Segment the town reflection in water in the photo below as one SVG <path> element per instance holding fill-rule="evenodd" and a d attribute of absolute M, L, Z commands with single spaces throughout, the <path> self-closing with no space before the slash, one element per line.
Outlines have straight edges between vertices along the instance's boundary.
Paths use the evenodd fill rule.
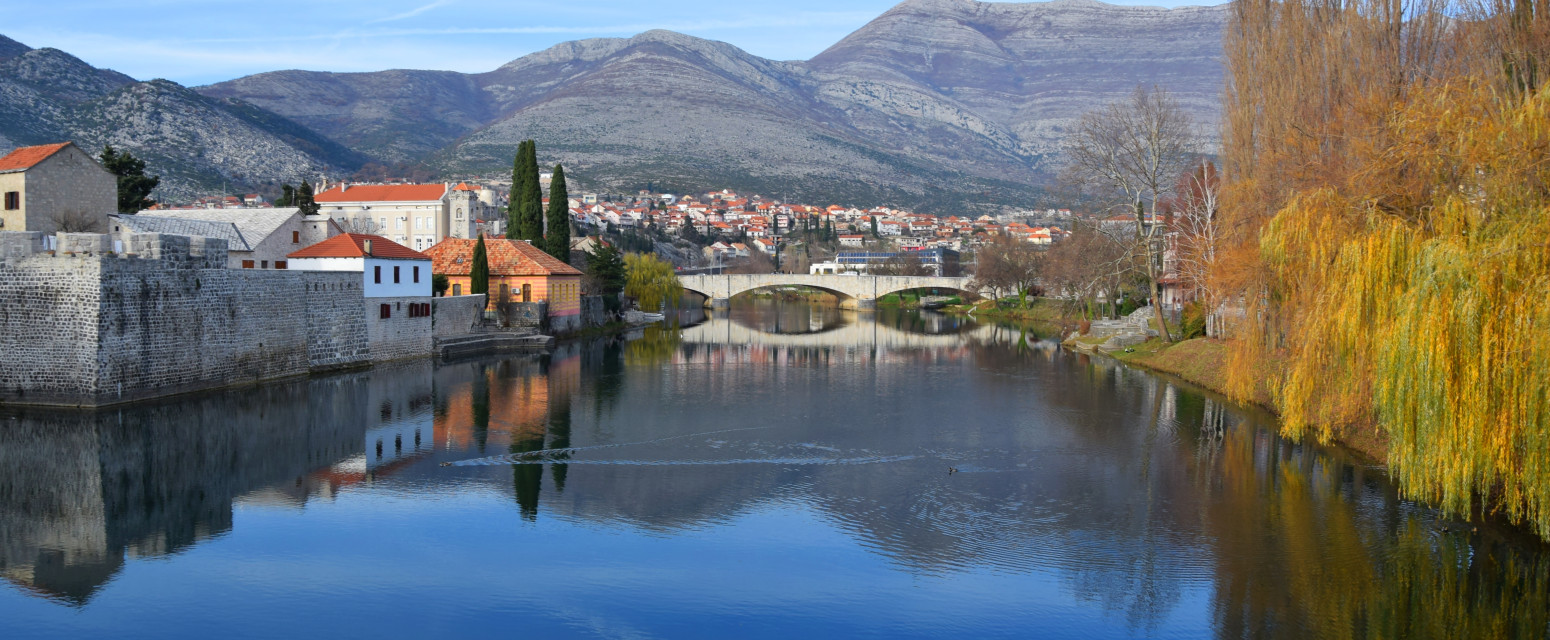
<path fill-rule="evenodd" d="M 491 491 L 506 495 L 525 522 L 551 518 L 640 535 L 671 536 L 722 526 L 771 505 L 799 505 L 897 571 L 926 576 L 1048 575 L 1057 578 L 1067 598 L 1140 635 L 1177 631 L 1180 619 L 1202 618 L 1218 637 L 1545 637 L 1550 630 L 1550 553 L 1512 528 L 1451 523 L 1400 497 L 1381 470 L 1342 451 L 1281 439 L 1271 418 L 1161 378 L 1063 350 L 1017 329 L 916 312 L 863 312 L 776 303 L 682 316 L 673 326 L 649 328 L 634 337 L 562 345 L 551 355 L 403 365 L 95 413 L 8 409 L 0 427 L 0 571 L 18 590 L 85 609 L 131 561 L 172 556 L 231 531 L 236 509 L 293 509 L 314 502 L 348 501 L 364 491 L 416 496 Z"/>

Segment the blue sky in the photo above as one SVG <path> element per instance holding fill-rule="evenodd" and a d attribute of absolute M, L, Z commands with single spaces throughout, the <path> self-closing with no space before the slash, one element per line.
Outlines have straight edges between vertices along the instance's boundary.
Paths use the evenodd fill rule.
<path fill-rule="evenodd" d="M 592 37 L 627 37 L 652 28 L 669 29 L 700 37 L 724 41 L 766 58 L 807 60 L 896 4 L 898 0 L 733 0 L 544 0 L 271 0 L 263 2 L 215 0 L 7 0 L 0 34 L 33 46 L 63 49 L 98 67 L 112 68 L 142 80 L 160 77 L 193 86 L 276 69 L 355 71 L 407 68 L 481 72 L 561 42 Z M 1216 4 L 1218 0 L 1141 2 L 1126 3 L 1168 6 Z"/>

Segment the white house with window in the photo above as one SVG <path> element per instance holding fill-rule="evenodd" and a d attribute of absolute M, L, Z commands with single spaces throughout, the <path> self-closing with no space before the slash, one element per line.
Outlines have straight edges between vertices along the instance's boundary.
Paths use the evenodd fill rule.
<path fill-rule="evenodd" d="M 432 352 L 432 262 L 429 256 L 377 235 L 345 233 L 288 255 L 290 269 L 306 271 L 360 272 L 363 285 L 365 321 L 373 362 L 424 356 Z"/>
<path fill-rule="evenodd" d="M 431 280 L 431 257 L 377 235 L 346 233 L 289 254 L 289 268 L 293 270 L 314 271 L 345 271 L 362 273 L 363 291 L 366 298 L 387 298 L 430 297 L 432 293 Z"/>

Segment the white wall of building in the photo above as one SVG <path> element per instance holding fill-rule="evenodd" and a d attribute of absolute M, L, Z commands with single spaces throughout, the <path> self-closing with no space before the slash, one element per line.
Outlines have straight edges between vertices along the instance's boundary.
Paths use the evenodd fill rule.
<path fill-rule="evenodd" d="M 290 270 L 323 271 L 345 271 L 362 273 L 364 297 L 369 298 L 410 297 L 428 297 L 432 295 L 430 260 L 347 257 L 332 258 L 292 258 L 288 266 Z M 381 282 L 377 282 L 377 274 L 380 266 Z M 398 282 L 394 282 L 395 267 L 398 275 Z M 418 269 L 418 282 L 416 282 L 416 269 Z"/>

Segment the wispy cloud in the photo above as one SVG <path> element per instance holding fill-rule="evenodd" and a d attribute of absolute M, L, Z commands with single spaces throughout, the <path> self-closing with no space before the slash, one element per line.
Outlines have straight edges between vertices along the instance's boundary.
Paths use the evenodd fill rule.
<path fill-rule="evenodd" d="M 413 17 L 440 7 L 451 4 L 456 0 L 436 0 L 436 1 L 399 14 L 370 21 L 366 24 L 372 24 L 402 20 Z"/>
<path fill-rule="evenodd" d="M 865 20 L 870 14 L 855 12 L 827 12 L 786 16 L 766 16 L 737 20 L 717 20 L 659 23 L 644 22 L 640 23 L 576 26 L 466 27 L 342 30 L 336 32 L 225 38 L 193 38 L 183 41 L 191 43 L 238 43 L 359 39 L 364 40 L 424 36 L 473 35 L 537 35 L 636 34 L 652 30 L 667 30 L 687 33 L 728 30 L 814 27 Z"/>

